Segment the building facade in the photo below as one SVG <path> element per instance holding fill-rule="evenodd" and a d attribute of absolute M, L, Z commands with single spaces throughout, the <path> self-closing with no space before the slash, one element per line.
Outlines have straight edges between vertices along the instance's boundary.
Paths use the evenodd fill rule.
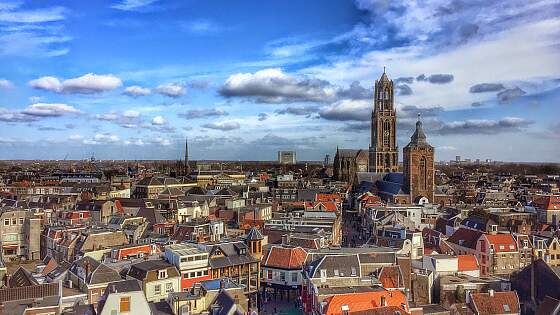
<path fill-rule="evenodd" d="M 393 81 L 389 79 L 384 71 L 380 79 L 375 81 L 374 98 L 374 107 L 371 119 L 371 142 L 369 150 L 369 172 L 398 172 L 398 150 L 396 132 L 396 112 L 394 106 L 394 96 Z"/>
<path fill-rule="evenodd" d="M 427 198 L 429 202 L 434 202 L 434 148 L 427 143 L 425 134 L 422 127 L 422 123 L 419 116 L 414 134 L 412 135 L 410 143 L 404 148 L 403 153 L 404 185 L 410 196 L 410 203 L 417 202 L 422 198 Z"/>

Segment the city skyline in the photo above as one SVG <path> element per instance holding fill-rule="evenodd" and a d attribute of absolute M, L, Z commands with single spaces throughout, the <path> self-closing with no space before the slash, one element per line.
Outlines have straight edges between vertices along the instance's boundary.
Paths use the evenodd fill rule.
<path fill-rule="evenodd" d="M 0 159 L 82 159 L 94 155 L 101 159 L 182 159 L 185 137 L 189 138 L 189 159 L 274 160 L 278 150 L 295 150 L 300 160 L 322 160 L 326 153 L 334 157 L 335 148 L 366 149 L 370 141 L 369 123 L 373 106 L 373 85 L 385 69 L 395 84 L 398 147 L 401 151 L 412 135 L 418 112 L 422 115 L 424 129 L 435 149 L 437 161 L 454 159 L 456 155 L 473 158 L 533 162 L 559 162 L 560 123 L 555 119 L 560 112 L 560 7 L 548 1 L 439 2 L 428 3 L 373 1 L 321 1 L 320 5 L 296 2 L 269 3 L 132 0 L 79 3 L 56 1 L 0 2 L 0 142 L 4 147 Z"/>

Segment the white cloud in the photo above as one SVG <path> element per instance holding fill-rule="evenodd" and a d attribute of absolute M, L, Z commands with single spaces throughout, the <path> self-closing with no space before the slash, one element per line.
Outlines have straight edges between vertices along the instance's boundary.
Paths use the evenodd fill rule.
<path fill-rule="evenodd" d="M 213 122 L 202 125 L 202 127 L 210 129 L 225 131 L 229 131 L 233 130 L 240 129 L 240 125 L 238 122 L 234 121 L 225 121 L 221 122 Z"/>
<path fill-rule="evenodd" d="M 0 79 L 0 88 L 12 88 L 13 86 L 13 85 L 9 80 L 5 79 Z"/>
<path fill-rule="evenodd" d="M 186 93 L 186 91 L 185 87 L 179 84 L 173 83 L 169 83 L 171 84 L 167 84 L 159 85 L 155 90 L 155 92 L 159 93 L 159 94 L 170 97 L 175 98 L 182 96 Z"/>
<path fill-rule="evenodd" d="M 161 116 L 157 116 L 152 119 L 152 124 L 155 125 L 159 126 L 162 125 L 164 125 L 168 122 Z"/>
<path fill-rule="evenodd" d="M 143 9 L 148 6 L 149 6 L 159 0 L 122 0 L 115 4 L 110 7 L 112 8 L 125 11 L 138 11 Z"/>
<path fill-rule="evenodd" d="M 128 110 L 123 113 L 123 117 L 128 118 L 136 118 L 140 117 L 140 112 L 135 110 Z"/>
<path fill-rule="evenodd" d="M 120 141 L 120 138 L 116 135 L 111 134 L 107 133 L 96 133 L 93 138 L 88 139 L 84 139 L 83 142 L 85 144 L 112 144 L 116 143 Z"/>
<path fill-rule="evenodd" d="M 157 137 L 150 141 L 150 143 L 163 146 L 167 146 L 171 145 L 171 143 L 168 139 L 159 137 Z"/>
<path fill-rule="evenodd" d="M 47 76 L 30 81 L 29 84 L 33 88 L 45 90 L 58 93 L 71 94 L 92 94 L 104 92 L 112 90 L 122 85 L 121 79 L 111 74 L 105 75 L 97 75 L 92 73 L 88 73 L 80 77 L 64 80 L 62 83 L 57 77 Z"/>
<path fill-rule="evenodd" d="M 16 4 L 15 6 L 0 8 L 0 22 L 23 23 L 35 23 L 52 22 L 66 19 L 66 14 L 67 10 L 62 7 L 55 7 L 42 9 L 28 10 L 23 10 L 13 11 L 17 6 Z"/>
<path fill-rule="evenodd" d="M 133 97 L 146 96 L 152 93 L 150 89 L 135 85 L 132 86 L 129 86 L 124 89 L 123 93 L 127 95 Z"/>
<path fill-rule="evenodd" d="M 64 104 L 59 104 L 53 103 L 55 104 L 45 103 L 37 103 L 29 106 L 22 111 L 23 114 L 31 116 L 46 117 L 59 117 L 68 114 L 79 114 L 82 112 L 70 105 Z"/>
<path fill-rule="evenodd" d="M 232 75 L 228 78 L 220 90 L 220 94 L 227 97 L 243 97 L 254 98 L 258 101 L 268 103 L 295 102 L 327 102 L 335 99 L 337 92 L 336 88 L 331 85 L 327 81 L 294 76 L 284 73 L 280 68 L 271 68 L 258 71 L 254 73 L 240 73 Z"/>
<path fill-rule="evenodd" d="M 118 114 L 114 113 L 107 113 L 103 114 L 96 114 L 95 117 L 96 119 L 106 121 L 114 121 L 118 119 L 119 118 Z"/>
<path fill-rule="evenodd" d="M 71 135 L 69 136 L 69 140 L 75 141 L 79 141 L 83 139 L 84 137 L 82 135 L 76 134 Z"/>
<path fill-rule="evenodd" d="M 560 19 L 548 19 L 499 32 L 476 42 L 472 42 L 433 54 L 428 46 L 416 45 L 394 48 L 384 51 L 371 51 L 358 58 L 341 58 L 331 64 L 312 67 L 299 71 L 306 75 L 310 75 L 339 84 L 346 84 L 353 81 L 371 82 L 378 78 L 384 65 L 392 78 L 407 76 L 414 76 L 425 73 L 449 73 L 454 75 L 454 80 L 443 87 L 438 87 L 426 82 L 416 82 L 411 86 L 414 94 L 398 97 L 398 101 L 407 104 L 413 104 L 420 107 L 431 106 L 442 106 L 447 109 L 469 107 L 474 102 L 482 102 L 496 99 L 495 95 L 487 93 L 469 93 L 469 89 L 474 85 L 486 82 L 500 82 L 507 86 L 515 84 L 526 90 L 528 94 L 538 92 L 535 85 L 528 87 L 518 84 L 520 80 L 541 82 L 545 79 L 557 78 L 560 74 L 560 55 L 557 48 L 560 43 Z"/>

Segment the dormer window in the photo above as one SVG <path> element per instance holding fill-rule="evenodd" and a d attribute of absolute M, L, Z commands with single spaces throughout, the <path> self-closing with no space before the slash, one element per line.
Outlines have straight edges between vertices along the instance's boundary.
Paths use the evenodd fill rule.
<path fill-rule="evenodd" d="M 166 279 L 168 277 L 167 270 L 159 270 L 158 273 L 158 279 Z"/>

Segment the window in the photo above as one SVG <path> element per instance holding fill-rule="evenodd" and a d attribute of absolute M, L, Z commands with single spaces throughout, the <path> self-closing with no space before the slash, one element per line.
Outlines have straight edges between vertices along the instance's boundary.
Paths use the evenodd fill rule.
<path fill-rule="evenodd" d="M 4 224 L 5 226 L 9 226 L 10 224 L 10 220 L 8 219 L 4 219 Z"/>
<path fill-rule="evenodd" d="M 15 225 L 17 224 L 17 218 L 12 218 L 12 223 L 10 224 Z"/>
<path fill-rule="evenodd" d="M 503 308 L 505 312 L 510 312 L 510 308 L 508 304 L 503 304 Z"/>
<path fill-rule="evenodd" d="M 204 276 L 208 276 L 208 270 L 204 270 L 203 273 Z"/>
<path fill-rule="evenodd" d="M 188 273 L 184 273 L 183 276 L 184 279 L 188 279 L 189 278 L 189 274 Z"/>
<path fill-rule="evenodd" d="M 338 269 L 334 269 L 334 275 L 338 277 L 339 275 L 339 270 Z"/>
<path fill-rule="evenodd" d="M 163 279 L 167 278 L 167 270 L 159 270 L 158 273 L 158 279 Z"/>
<path fill-rule="evenodd" d="M 419 166 L 419 174 L 422 176 L 420 184 L 420 189 L 424 190 L 427 189 L 428 174 L 427 171 L 427 162 L 425 157 L 423 157 L 420 159 Z"/>
<path fill-rule="evenodd" d="M 291 274 L 292 282 L 297 282 L 298 280 L 298 276 L 297 272 L 294 272 Z"/>
<path fill-rule="evenodd" d="M 120 298 L 119 308 L 119 312 L 123 313 L 124 312 L 130 312 L 130 297 L 126 296 Z"/>
<path fill-rule="evenodd" d="M 197 273 L 197 277 L 201 277 L 202 275 L 202 271 L 198 271 Z"/>
<path fill-rule="evenodd" d="M 25 218 L 21 217 L 19 219 L 19 224 L 22 225 L 24 224 L 24 219 Z"/>
<path fill-rule="evenodd" d="M 173 285 L 170 281 L 169 283 L 166 283 L 166 293 L 172 292 L 173 290 Z"/>
<path fill-rule="evenodd" d="M 286 281 L 286 276 L 285 272 L 280 272 L 280 280 L 282 281 Z"/>
<path fill-rule="evenodd" d="M 156 295 L 160 295 L 161 293 L 161 285 L 157 284 L 159 285 L 155 285 L 154 288 L 154 294 Z"/>
<path fill-rule="evenodd" d="M 196 277 L 196 272 L 190 272 L 190 278 L 192 278 Z"/>
<path fill-rule="evenodd" d="M 385 120 L 383 123 L 383 145 L 385 146 L 389 146 L 390 144 L 391 125 L 389 120 Z"/>

